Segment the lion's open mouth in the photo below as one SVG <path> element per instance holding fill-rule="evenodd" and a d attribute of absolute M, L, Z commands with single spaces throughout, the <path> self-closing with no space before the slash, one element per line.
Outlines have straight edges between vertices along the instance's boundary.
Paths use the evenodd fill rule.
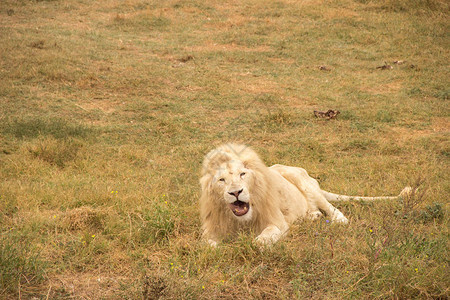
<path fill-rule="evenodd" d="M 234 202 L 229 204 L 229 206 L 234 214 L 237 216 L 242 216 L 246 214 L 249 210 L 249 203 L 243 202 L 238 200 Z"/>

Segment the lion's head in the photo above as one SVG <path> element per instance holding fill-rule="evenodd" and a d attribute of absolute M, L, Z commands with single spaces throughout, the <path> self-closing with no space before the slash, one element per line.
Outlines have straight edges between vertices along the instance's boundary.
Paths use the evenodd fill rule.
<path fill-rule="evenodd" d="M 223 162 L 214 173 L 211 179 L 211 186 L 214 192 L 222 196 L 224 203 L 227 204 L 231 211 L 237 219 L 247 220 L 251 219 L 252 213 L 252 209 L 250 205 L 251 197 L 250 190 L 254 183 L 254 176 L 253 171 L 247 168 L 242 161 L 232 159 L 227 162 Z"/>
<path fill-rule="evenodd" d="M 205 233 L 211 235 L 217 235 L 224 236 L 230 234 L 225 230 L 236 229 L 250 223 L 257 225 L 258 221 L 257 215 L 261 215 L 263 209 L 268 208 L 268 205 L 262 205 L 262 201 L 267 198 L 266 187 L 270 186 L 267 181 L 267 168 L 255 152 L 251 149 L 244 145 L 230 144 L 225 144 L 208 153 L 205 158 L 203 163 L 202 174 L 200 181 L 202 189 L 202 193 L 200 199 L 200 211 Z"/>

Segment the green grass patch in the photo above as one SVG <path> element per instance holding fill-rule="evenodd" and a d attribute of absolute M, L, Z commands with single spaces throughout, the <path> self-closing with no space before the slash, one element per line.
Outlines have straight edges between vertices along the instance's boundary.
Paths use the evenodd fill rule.
<path fill-rule="evenodd" d="M 16 118 L 10 120 L 4 120 L 0 126 L 0 129 L 3 134 L 12 136 L 18 138 L 25 139 L 36 138 L 40 136 L 51 136 L 56 139 L 62 139 L 74 137 L 85 138 L 92 135 L 93 131 L 86 126 L 75 122 L 72 124 L 65 120 L 58 118 L 28 117 Z"/>

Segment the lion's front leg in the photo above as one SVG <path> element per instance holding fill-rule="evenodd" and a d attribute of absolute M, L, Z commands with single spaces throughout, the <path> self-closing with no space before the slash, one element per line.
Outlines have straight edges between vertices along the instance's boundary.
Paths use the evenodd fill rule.
<path fill-rule="evenodd" d="M 256 237 L 255 241 L 258 243 L 265 245 L 270 245 L 275 243 L 285 234 L 287 230 L 282 230 L 278 227 L 274 225 L 269 225 Z"/>

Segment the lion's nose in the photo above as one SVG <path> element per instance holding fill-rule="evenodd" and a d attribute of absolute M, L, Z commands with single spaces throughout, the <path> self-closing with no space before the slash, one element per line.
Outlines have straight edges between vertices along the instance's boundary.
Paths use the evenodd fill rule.
<path fill-rule="evenodd" d="M 227 192 L 231 195 L 233 195 L 237 198 L 235 199 L 238 199 L 238 196 L 242 193 L 243 189 L 240 190 L 232 192 Z"/>

